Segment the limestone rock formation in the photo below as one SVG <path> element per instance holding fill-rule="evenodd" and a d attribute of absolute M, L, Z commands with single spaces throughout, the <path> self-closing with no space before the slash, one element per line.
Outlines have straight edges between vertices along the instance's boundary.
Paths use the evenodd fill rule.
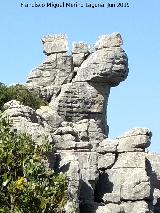
<path fill-rule="evenodd" d="M 52 136 L 52 130 L 45 120 L 40 116 L 31 108 L 27 106 L 21 105 L 19 101 L 13 100 L 8 102 L 7 103 L 3 105 L 5 110 L 3 114 L 3 115 L 8 117 L 8 115 L 11 119 L 13 123 L 13 127 L 14 127 L 16 131 L 29 134 L 32 135 L 33 140 L 39 143 L 40 142 L 44 142 L 48 139 L 51 143 L 53 141 Z"/>
<path fill-rule="evenodd" d="M 35 90 L 39 92 L 40 96 L 49 102 L 49 106 L 43 106 L 39 109 L 35 111 L 29 107 L 21 105 L 18 101 L 12 101 L 5 104 L 5 114 L 9 115 L 13 120 L 13 126 L 20 131 L 31 133 L 34 140 L 38 142 L 43 141 L 45 136 L 55 145 L 56 151 L 56 163 L 58 172 L 64 172 L 68 175 L 69 183 L 68 190 L 69 198 L 65 208 L 66 213 L 76 212 L 89 213 L 151 213 L 160 211 L 160 170 L 159 168 L 160 156 L 148 153 L 146 148 L 150 145 L 152 133 L 147 129 L 139 128 L 133 129 L 114 140 L 108 139 L 107 110 L 108 99 L 111 87 L 117 86 L 128 77 L 128 58 L 121 46 L 123 43 L 120 33 L 114 33 L 110 35 L 104 35 L 99 38 L 95 45 L 94 51 L 91 51 L 88 45 L 82 42 L 73 43 L 72 55 L 67 55 L 68 43 L 65 35 L 46 36 L 42 40 L 46 57 L 45 61 L 30 73 L 27 80 L 26 85 L 30 90 Z"/>

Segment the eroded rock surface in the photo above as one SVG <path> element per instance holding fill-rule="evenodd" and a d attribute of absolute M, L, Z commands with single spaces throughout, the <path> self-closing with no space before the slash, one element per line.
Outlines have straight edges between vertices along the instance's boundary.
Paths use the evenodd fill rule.
<path fill-rule="evenodd" d="M 26 133 L 32 135 L 33 140 L 39 143 L 41 142 L 45 142 L 47 140 L 51 142 L 53 141 L 52 136 L 52 130 L 45 120 L 40 116 L 30 107 L 22 105 L 19 101 L 13 100 L 8 102 L 4 105 L 4 107 L 5 111 L 4 111 L 3 115 L 8 117 L 9 116 L 13 123 L 13 127 L 19 132 Z"/>
<path fill-rule="evenodd" d="M 120 82 L 126 80 L 128 73 L 128 58 L 121 46 L 123 42 L 119 33 L 110 34 L 99 37 L 92 51 L 86 43 L 80 42 L 74 42 L 71 55 L 67 54 L 68 46 L 68 42 L 65 35 L 45 36 L 42 40 L 46 57 L 45 61 L 36 68 L 29 74 L 26 85 L 30 90 L 35 90 L 39 92 L 40 96 L 49 102 L 49 106 L 43 106 L 39 109 L 35 111 L 29 107 L 25 106 L 14 100 L 5 104 L 5 114 L 9 115 L 13 120 L 13 126 L 20 131 L 30 133 L 35 141 L 43 141 L 44 138 L 48 138 L 56 146 L 56 163 L 58 172 L 64 172 L 68 175 L 69 183 L 68 190 L 69 198 L 64 211 L 68 213 L 74 212 L 89 213 L 151 213 L 160 211 L 160 171 L 159 167 L 160 159 L 159 155 L 149 153 L 145 150 L 150 145 L 152 133 L 147 129 L 141 128 L 132 129 L 114 140 L 108 139 L 107 110 L 108 99 L 111 87 L 118 86 Z"/>

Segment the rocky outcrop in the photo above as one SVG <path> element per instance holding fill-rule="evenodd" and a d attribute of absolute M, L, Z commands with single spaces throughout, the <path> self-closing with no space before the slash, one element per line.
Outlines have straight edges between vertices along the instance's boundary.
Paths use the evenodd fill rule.
<path fill-rule="evenodd" d="M 50 101 L 52 97 L 56 97 L 60 90 L 61 85 L 66 84 L 64 83 L 69 83 L 72 77 L 73 73 L 72 57 L 67 55 L 67 45 L 68 43 L 65 35 L 57 35 L 53 36 L 47 36 L 42 39 L 42 40 L 44 47 L 44 52 L 47 56 L 47 57 L 43 63 L 33 70 L 31 72 L 28 77 L 27 82 L 27 84 L 28 88 L 33 89 L 39 92 L 42 97 L 48 101 Z"/>
<path fill-rule="evenodd" d="M 101 142 L 98 148 L 99 156 L 100 161 L 104 160 L 104 162 L 101 162 L 102 167 L 100 169 L 99 167 L 100 175 L 98 182 L 96 186 L 96 199 L 106 205 L 104 207 L 99 207 L 98 209 L 106 209 L 106 206 L 108 203 L 112 203 L 112 208 L 119 208 L 114 212 L 150 212 L 150 204 L 152 201 L 151 189 L 151 185 L 150 178 L 147 173 L 146 156 L 144 150 L 150 145 L 151 132 L 146 129 L 133 129 L 133 130 L 116 139 L 115 141 L 109 141 L 108 139 Z M 105 162 L 108 156 L 114 158 L 110 165 Z M 144 204 L 144 211 L 138 209 L 139 203 Z M 126 147 L 123 145 L 126 144 Z"/>
<path fill-rule="evenodd" d="M 7 102 L 4 106 L 5 112 L 4 110 L 3 116 L 11 117 L 9 118 L 13 121 L 13 126 L 14 130 L 19 132 L 26 133 L 30 135 L 32 135 L 33 140 L 38 143 L 43 142 L 44 142 L 47 140 L 51 142 L 53 141 L 52 136 L 52 130 L 51 128 L 44 119 L 40 116 L 31 108 L 27 106 L 22 105 L 19 101 L 14 100 Z"/>
<path fill-rule="evenodd" d="M 43 106 L 39 109 L 35 111 L 29 107 L 21 105 L 18 101 L 12 101 L 5 104 L 5 114 L 9 115 L 13 121 L 13 126 L 20 131 L 30 133 L 35 141 L 40 142 L 47 138 L 55 145 L 56 151 L 56 158 L 54 158 L 55 168 L 58 172 L 65 172 L 69 180 L 68 192 L 69 198 L 65 208 L 65 212 L 97 213 L 146 213 L 159 212 L 160 201 L 160 186 L 159 188 L 160 174 L 159 165 L 160 159 L 159 155 L 151 154 L 146 151 L 150 144 L 152 134 L 148 129 L 140 128 L 133 129 L 114 140 L 108 139 L 107 110 L 108 99 L 111 87 L 118 86 L 120 82 L 126 79 L 128 74 L 128 58 L 121 46 L 123 44 L 122 39 L 119 33 L 114 34 L 101 36 L 97 41 L 92 51 L 87 44 L 82 42 L 74 43 L 71 55 L 67 55 L 68 43 L 65 35 L 46 36 L 42 40 L 46 57 L 45 61 L 30 73 L 27 80 L 26 85 L 30 90 L 35 90 L 39 92 L 40 96 L 49 102 L 49 106 Z"/>
<path fill-rule="evenodd" d="M 95 52 L 90 53 L 87 45 L 82 43 L 74 43 L 71 56 L 68 56 L 66 52 L 67 50 L 66 46 L 67 42 L 66 37 L 61 35 L 50 36 L 43 38 L 44 50 L 47 55 L 45 62 L 32 71 L 29 76 L 26 84 L 28 88 L 38 90 L 42 97 L 50 102 L 49 106 L 50 106 L 56 119 L 53 119 L 52 127 L 58 128 L 62 121 L 75 122 L 85 119 L 94 119 L 106 135 L 108 134 L 108 130 L 106 122 L 106 111 L 110 89 L 111 86 L 116 86 L 128 76 L 128 59 L 121 47 L 122 41 L 120 34 L 116 33 L 110 36 L 102 36 L 97 42 L 95 46 Z M 76 56 L 81 62 L 76 61 Z M 83 54 L 82 58 L 77 56 Z M 43 109 L 41 109 L 41 113 L 43 113 Z"/>
<path fill-rule="evenodd" d="M 154 213 L 159 213 L 160 211 L 160 154 L 150 153 L 146 153 L 147 165 L 147 172 L 150 177 L 151 185 L 151 190 L 152 194 L 154 201 L 153 199 L 154 209 Z"/>

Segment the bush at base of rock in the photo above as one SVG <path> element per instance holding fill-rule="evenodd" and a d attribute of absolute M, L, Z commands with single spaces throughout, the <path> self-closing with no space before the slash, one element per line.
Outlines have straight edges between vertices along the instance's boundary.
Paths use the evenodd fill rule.
<path fill-rule="evenodd" d="M 62 210 L 67 200 L 67 192 L 66 192 L 68 183 L 66 177 L 62 174 L 56 175 L 53 170 L 49 166 L 47 157 L 52 153 L 53 155 L 53 147 L 47 142 L 43 143 L 40 145 L 34 143 L 30 136 L 23 134 L 17 134 L 16 132 L 11 130 L 11 126 L 9 120 L 5 118 L 0 117 L 0 213 L 30 213 L 28 212 L 37 213 L 58 213 L 62 212 Z"/>
<path fill-rule="evenodd" d="M 30 106 L 30 107 L 34 109 L 38 109 L 39 107 L 43 105 L 47 105 L 48 103 L 40 98 L 35 92 L 30 91 L 23 85 L 18 84 L 11 86 L 8 87 L 2 83 L 0 83 L 0 110 L 3 110 L 3 105 L 7 102 L 11 100 L 15 100 L 19 101 L 24 105 Z"/>

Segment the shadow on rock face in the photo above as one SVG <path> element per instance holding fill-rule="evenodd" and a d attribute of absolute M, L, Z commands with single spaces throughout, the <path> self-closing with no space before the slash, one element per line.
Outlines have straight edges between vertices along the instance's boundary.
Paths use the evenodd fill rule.
<path fill-rule="evenodd" d="M 109 182 L 108 176 L 106 173 L 102 173 L 99 178 L 99 179 L 96 184 L 95 187 L 91 187 L 82 180 L 81 181 L 80 199 L 80 212 L 83 213 L 95 213 L 98 206 L 103 205 L 103 195 L 107 193 L 111 193 L 113 189 L 113 183 Z M 95 188 L 94 192 L 93 189 L 93 188 Z M 93 184 L 91 183 L 90 183 L 91 185 Z M 93 200 L 92 198 L 93 195 Z"/>
<path fill-rule="evenodd" d="M 101 204 L 99 203 L 94 202 L 94 190 L 93 190 L 95 183 L 91 181 L 90 180 L 88 184 L 82 180 L 80 180 L 81 189 L 80 190 L 80 198 L 79 196 L 80 203 L 79 207 L 80 209 L 80 213 L 96 213 L 97 208 Z M 91 187 L 89 185 L 90 183 Z"/>
<path fill-rule="evenodd" d="M 100 175 L 99 180 L 97 182 L 95 188 L 95 202 L 103 202 L 103 198 L 102 200 L 104 194 L 108 193 L 112 193 L 113 189 L 113 183 L 109 181 L 108 174 L 104 173 L 103 173 L 101 174 Z"/>
<path fill-rule="evenodd" d="M 154 207 L 154 213 L 160 213 L 160 198 L 158 198 L 157 201 L 156 205 Z"/>

